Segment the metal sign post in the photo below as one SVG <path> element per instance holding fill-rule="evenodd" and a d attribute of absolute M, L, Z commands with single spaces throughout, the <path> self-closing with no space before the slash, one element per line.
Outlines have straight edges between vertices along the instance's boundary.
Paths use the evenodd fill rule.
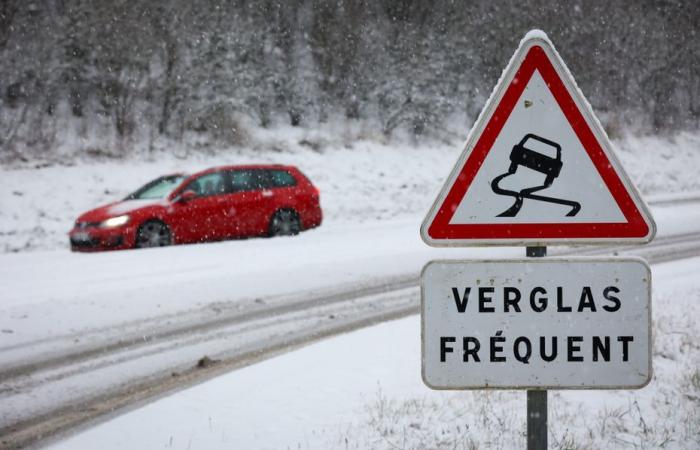
<path fill-rule="evenodd" d="M 527 390 L 527 450 L 546 450 L 548 447 L 548 407 L 547 402 L 548 394 L 548 390 Z M 528 246 L 526 249 L 526 257 L 546 257 L 546 246 Z"/>
<path fill-rule="evenodd" d="M 527 390 L 527 450 L 546 450 L 548 446 L 548 424 L 547 426 L 548 414 L 547 400 L 548 390 L 537 391 L 533 390 Z"/>

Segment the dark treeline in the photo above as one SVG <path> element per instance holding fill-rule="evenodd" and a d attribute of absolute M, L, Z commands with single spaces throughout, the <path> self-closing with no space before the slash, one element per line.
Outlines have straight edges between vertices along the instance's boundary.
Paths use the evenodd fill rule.
<path fill-rule="evenodd" d="M 700 4 L 696 1 L 639 1 L 579 0 L 570 2 L 377 0 L 367 1 L 295 0 L 282 1 L 252 0 L 219 1 L 209 0 L 0 0 L 0 143 L 3 159 L 50 151 L 63 136 L 75 135 L 84 142 L 121 142 L 125 140 L 178 141 L 193 135 L 205 141 L 235 143 L 241 117 L 264 128 L 280 123 L 310 127 L 331 119 L 365 120 L 387 136 L 400 128 L 421 136 L 437 134 L 456 121 L 463 126 L 474 119 L 523 34 L 533 27 L 547 31 L 608 129 L 633 125 L 648 133 L 696 127 L 700 113 Z"/>

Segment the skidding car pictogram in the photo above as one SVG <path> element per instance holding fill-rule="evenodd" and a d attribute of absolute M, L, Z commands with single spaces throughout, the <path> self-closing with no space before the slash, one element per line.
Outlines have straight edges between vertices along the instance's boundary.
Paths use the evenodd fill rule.
<path fill-rule="evenodd" d="M 561 154 L 561 146 L 555 142 L 533 134 L 527 134 L 512 150 L 510 156 L 510 165 L 507 172 L 494 178 L 491 184 L 492 191 L 499 195 L 511 196 L 515 198 L 514 204 L 496 217 L 515 217 L 523 206 L 524 199 L 528 199 L 569 206 L 572 208 L 565 216 L 574 216 L 581 210 L 581 204 L 574 201 L 539 195 L 532 194 L 550 187 L 559 175 L 563 165 Z M 516 173 L 519 165 L 537 171 L 547 176 L 543 185 L 523 189 L 518 192 L 502 188 L 498 185 L 503 179 Z M 537 141 L 556 150 L 556 157 L 551 157 L 527 147 L 533 141 Z"/>

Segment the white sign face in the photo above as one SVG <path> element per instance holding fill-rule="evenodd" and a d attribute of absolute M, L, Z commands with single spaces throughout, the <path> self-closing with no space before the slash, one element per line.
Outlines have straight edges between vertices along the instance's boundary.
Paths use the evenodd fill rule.
<path fill-rule="evenodd" d="M 434 246 L 459 245 L 495 245 L 571 243 L 649 242 L 655 234 L 655 225 L 649 211 L 616 158 L 605 132 L 552 44 L 543 32 L 531 32 L 522 41 L 469 135 L 463 152 L 422 225 L 421 234 L 425 242 Z"/>
<path fill-rule="evenodd" d="M 422 371 L 424 383 L 434 389 L 483 389 L 492 388 L 515 389 L 603 389 L 642 388 L 651 379 L 651 311 L 650 301 L 651 271 L 644 260 L 632 258 L 597 259 L 591 258 L 561 259 L 547 258 L 509 260 L 434 261 L 426 265 L 422 274 Z"/>
<path fill-rule="evenodd" d="M 450 220 L 450 224 L 539 223 L 592 223 L 596 222 L 621 223 L 627 222 L 624 215 L 539 72 L 535 70 L 497 138 L 470 186 Z M 548 157 L 541 162 L 558 161 L 562 164 L 558 174 L 547 188 L 537 192 L 543 200 L 523 197 L 522 205 L 515 215 L 503 215 L 514 203 L 515 197 L 494 192 L 494 179 L 505 174 L 495 186 L 506 191 L 519 192 L 523 189 L 545 184 L 547 174 L 521 164 L 516 164 L 515 170 L 510 174 L 513 156 L 520 148 L 525 152 L 531 151 Z M 570 204 L 559 204 L 544 199 L 570 200 Z M 566 216 L 575 207 L 579 208 L 575 215 Z M 546 138 L 550 144 L 537 138 Z M 557 148 L 554 144 L 560 147 L 558 159 Z"/>

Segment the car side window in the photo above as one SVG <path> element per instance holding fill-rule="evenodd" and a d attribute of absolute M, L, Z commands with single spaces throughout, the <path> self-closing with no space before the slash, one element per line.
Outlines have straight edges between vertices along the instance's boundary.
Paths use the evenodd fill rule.
<path fill-rule="evenodd" d="M 239 170 L 234 170 L 229 173 L 231 185 L 231 192 L 239 192 L 260 190 L 269 188 L 271 184 L 270 180 L 264 170 L 256 169 L 243 169 Z"/>
<path fill-rule="evenodd" d="M 198 196 L 203 197 L 222 194 L 222 193 L 226 192 L 226 186 L 224 174 L 221 172 L 216 172 L 214 173 L 206 174 L 201 176 L 189 183 L 185 190 L 190 190 L 195 192 Z"/>
<path fill-rule="evenodd" d="M 270 170 L 269 172 L 271 180 L 272 187 L 289 187 L 294 186 L 297 184 L 296 180 L 292 174 L 285 170 Z"/>

